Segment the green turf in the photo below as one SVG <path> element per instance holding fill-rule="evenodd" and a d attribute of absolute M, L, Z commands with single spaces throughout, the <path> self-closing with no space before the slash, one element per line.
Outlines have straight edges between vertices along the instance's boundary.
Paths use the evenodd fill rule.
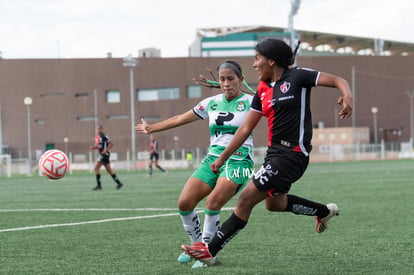
<path fill-rule="evenodd" d="M 248 225 L 219 255 L 221 266 L 191 271 L 190 266 L 177 263 L 176 259 L 180 252 L 179 245 L 189 242 L 178 216 L 161 217 L 8 232 L 0 232 L 0 274 L 242 274 L 412 274 L 414 270 L 413 258 L 414 252 L 414 160 L 311 164 L 303 178 L 293 185 L 291 193 L 326 203 L 333 201 L 341 208 L 341 215 L 333 219 L 328 230 L 322 234 L 314 233 L 314 218 L 284 213 L 268 213 L 262 205 L 257 206 Z M 103 173 L 103 191 L 90 191 L 95 184 L 94 176 L 89 174 L 69 175 L 60 181 L 52 182 L 40 177 L 0 178 L 0 211 L 5 209 L 108 208 L 175 208 L 177 197 L 191 170 L 170 171 L 167 177 L 155 170 L 153 178 L 146 178 L 144 172 L 129 173 L 123 172 L 118 173 L 126 188 L 116 192 L 115 184 L 107 174 Z M 73 223 L 107 219 L 155 215 L 176 212 L 171 210 L 119 211 L 74 211 L 0 212 L 0 230 L 40 225 Z M 232 212 L 226 211 L 221 214 L 224 220 Z M 226 206 L 235 206 L 234 199 Z"/>

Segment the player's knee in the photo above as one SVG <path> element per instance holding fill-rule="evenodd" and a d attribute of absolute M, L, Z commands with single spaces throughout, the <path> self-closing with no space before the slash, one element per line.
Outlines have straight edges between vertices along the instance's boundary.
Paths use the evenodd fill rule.
<path fill-rule="evenodd" d="M 223 207 L 224 203 L 220 200 L 216 198 L 211 198 L 209 196 L 206 202 L 206 208 L 210 210 L 219 210 Z"/>
<path fill-rule="evenodd" d="M 254 205 L 250 199 L 249 196 L 246 195 L 245 192 L 242 192 L 239 197 L 237 201 L 237 208 L 242 209 L 246 208 L 251 209 L 255 206 Z"/>
<path fill-rule="evenodd" d="M 277 204 L 276 205 L 272 204 L 267 204 L 266 202 L 265 206 L 268 211 L 275 212 L 279 212 L 284 211 L 285 207 L 284 209 L 281 205 Z"/>
<path fill-rule="evenodd" d="M 185 198 L 179 198 L 178 201 L 178 209 L 181 211 L 190 211 L 194 209 L 196 204 L 192 201 Z"/>
<path fill-rule="evenodd" d="M 281 212 L 285 211 L 285 210 L 287 206 L 287 198 L 286 194 L 278 194 L 277 196 L 270 198 L 265 201 L 265 206 L 268 211 L 274 211 Z"/>

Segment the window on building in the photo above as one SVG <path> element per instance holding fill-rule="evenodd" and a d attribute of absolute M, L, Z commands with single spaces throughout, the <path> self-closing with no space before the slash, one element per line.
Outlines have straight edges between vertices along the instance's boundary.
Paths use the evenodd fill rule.
<path fill-rule="evenodd" d="M 79 92 L 81 93 L 75 93 L 75 97 L 88 97 L 88 93 L 84 92 Z"/>
<path fill-rule="evenodd" d="M 147 89 L 139 89 L 137 92 L 138 101 L 147 101 L 164 100 L 179 99 L 180 95 L 180 92 L 178 87 L 170 87 L 168 88 Z"/>
<path fill-rule="evenodd" d="M 42 118 L 37 118 L 39 119 L 35 119 L 35 123 L 40 124 L 45 124 L 45 120 Z"/>
<path fill-rule="evenodd" d="M 195 85 L 189 85 L 191 86 L 187 86 L 187 98 L 197 98 L 201 97 L 202 93 L 201 88 L 201 86 Z"/>
<path fill-rule="evenodd" d="M 158 116 L 143 116 L 142 118 L 146 121 L 153 121 L 158 120 L 161 118 Z"/>
<path fill-rule="evenodd" d="M 127 115 L 109 115 L 105 117 L 108 119 L 127 119 L 130 117 Z"/>
<path fill-rule="evenodd" d="M 107 90 L 106 93 L 106 102 L 109 103 L 119 103 L 120 101 L 120 91 L 118 90 Z"/>
<path fill-rule="evenodd" d="M 77 119 L 79 121 L 94 121 L 95 119 L 95 117 L 93 116 L 78 116 Z"/>

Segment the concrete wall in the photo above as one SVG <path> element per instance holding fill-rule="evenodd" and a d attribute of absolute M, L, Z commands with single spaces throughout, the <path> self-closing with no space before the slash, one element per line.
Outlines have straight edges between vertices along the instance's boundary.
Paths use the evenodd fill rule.
<path fill-rule="evenodd" d="M 43 150 L 45 143 L 54 143 L 57 148 L 64 149 L 64 137 L 68 138 L 68 150 L 74 153 L 86 153 L 93 142 L 94 130 L 94 121 L 79 121 L 78 117 L 94 115 L 94 103 L 93 90 L 97 89 L 99 122 L 115 143 L 114 151 L 119 153 L 122 159 L 131 146 L 129 87 L 129 69 L 122 66 L 122 59 L 110 58 L 106 59 L 36 59 L 14 60 L 0 59 L 0 104 L 3 144 L 8 146 L 14 157 L 25 157 L 27 153 L 27 127 L 26 106 L 22 103 L 26 96 L 32 97 L 31 116 L 32 149 Z M 409 103 L 406 91 L 414 90 L 414 78 L 411 70 L 414 64 L 414 56 L 371 57 L 367 56 L 348 56 L 344 57 L 298 57 L 298 66 L 308 67 L 342 76 L 351 83 L 351 75 L 352 65 L 356 70 L 356 126 L 372 128 L 373 120 L 371 110 L 373 106 L 378 108 L 378 127 L 384 131 L 388 129 L 401 129 L 400 140 L 408 140 L 410 131 Z M 186 98 L 186 87 L 193 84 L 192 78 L 200 73 L 207 74 L 205 67 L 214 69 L 224 58 L 141 58 L 134 71 L 135 89 L 144 88 L 180 87 L 180 99 L 148 102 L 135 102 L 136 122 L 142 116 L 157 116 L 162 120 L 189 110 L 202 99 L 218 92 L 204 87 L 201 98 L 192 99 Z M 207 147 L 209 139 L 207 121 L 200 121 L 191 124 L 157 134 L 162 149 Z M 337 90 L 317 87 L 313 91 L 312 105 L 313 111 L 313 121 L 316 126 L 320 120 L 327 127 L 351 127 L 351 119 L 344 121 L 337 120 L 335 115 L 338 111 L 336 100 L 340 94 Z M 248 83 L 257 83 L 257 75 L 251 66 L 253 58 L 234 58 L 242 64 Z M 262 120 L 255 132 L 255 145 L 266 146 L 266 122 Z M 121 90 L 121 103 L 106 103 L 105 92 L 111 89 Z M 148 136 L 137 135 L 137 151 L 147 150 L 148 145 Z M 107 115 L 127 115 L 129 119 L 107 119 Z M 83 97 L 76 97 L 76 93 L 88 93 Z M 175 145 L 174 136 L 179 138 Z M 380 130 L 379 139 L 383 138 Z"/>

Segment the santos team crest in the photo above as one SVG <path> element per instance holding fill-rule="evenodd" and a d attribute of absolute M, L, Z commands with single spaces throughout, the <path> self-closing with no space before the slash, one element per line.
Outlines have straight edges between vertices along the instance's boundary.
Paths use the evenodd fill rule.
<path fill-rule="evenodd" d="M 241 100 L 238 104 L 237 109 L 239 111 L 244 111 L 246 108 L 246 106 L 244 102 L 242 101 Z"/>
<path fill-rule="evenodd" d="M 290 87 L 291 84 L 285 81 L 280 87 L 280 91 L 283 93 L 287 93 L 289 91 Z"/>

